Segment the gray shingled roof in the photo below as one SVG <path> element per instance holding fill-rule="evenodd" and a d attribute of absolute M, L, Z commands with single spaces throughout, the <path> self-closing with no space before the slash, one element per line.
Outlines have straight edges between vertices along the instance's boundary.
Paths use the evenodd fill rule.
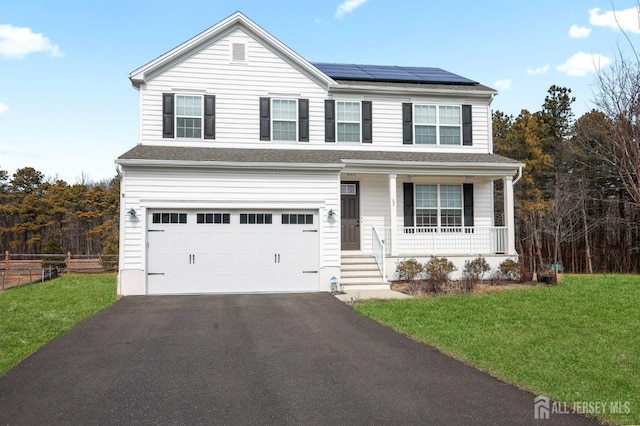
<path fill-rule="evenodd" d="M 494 154 L 417 152 L 362 150 L 333 150 L 308 148 L 304 149 L 256 149 L 234 148 L 214 148 L 138 145 L 118 158 L 119 163 L 131 163 L 151 161 L 158 162 L 208 162 L 243 163 L 338 164 L 352 160 L 383 162 L 406 162 L 415 164 L 416 162 L 433 163 L 467 163 L 500 165 L 518 167 L 520 162 Z"/>

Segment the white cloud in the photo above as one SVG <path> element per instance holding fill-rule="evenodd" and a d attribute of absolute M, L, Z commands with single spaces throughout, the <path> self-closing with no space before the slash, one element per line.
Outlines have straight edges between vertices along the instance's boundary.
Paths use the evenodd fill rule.
<path fill-rule="evenodd" d="M 0 114 L 1 114 L 5 112 L 9 109 L 8 105 L 4 104 L 5 103 L 0 102 Z"/>
<path fill-rule="evenodd" d="M 511 87 L 512 81 L 509 79 L 502 79 L 504 80 L 499 80 L 494 83 L 495 87 L 499 89 L 507 90 Z"/>
<path fill-rule="evenodd" d="M 600 13 L 601 9 L 597 8 L 589 10 L 590 19 L 589 20 L 591 25 L 609 27 L 615 29 L 620 29 L 634 33 L 640 33 L 639 8 L 637 7 L 632 7 L 632 8 L 616 11 L 607 11 Z"/>
<path fill-rule="evenodd" d="M 579 52 L 568 59 L 565 63 L 558 66 L 557 70 L 570 76 L 585 76 L 591 72 L 595 72 L 606 66 L 611 62 L 610 58 L 604 56 L 599 54 L 590 54 L 583 52 Z"/>
<path fill-rule="evenodd" d="M 587 38 L 590 34 L 591 30 L 590 28 L 580 27 L 576 25 L 572 25 L 569 30 L 569 35 L 570 37 L 578 39 L 583 38 Z"/>
<path fill-rule="evenodd" d="M 22 27 L 17 27 L 7 24 L 2 24 L 0 27 L 0 55 L 9 58 L 21 58 L 31 53 L 44 52 L 48 52 L 50 57 L 59 57 L 63 55 L 58 46 L 51 43 L 51 41 L 41 33 L 34 33 L 30 28 Z"/>
<path fill-rule="evenodd" d="M 347 0 L 338 6 L 335 16 L 334 15 L 335 19 L 342 19 L 346 14 L 351 12 L 364 3 L 368 0 Z"/>
<path fill-rule="evenodd" d="M 527 74 L 534 75 L 546 74 L 549 71 L 550 67 L 549 65 L 546 65 L 541 67 L 535 68 L 528 68 L 527 70 Z"/>

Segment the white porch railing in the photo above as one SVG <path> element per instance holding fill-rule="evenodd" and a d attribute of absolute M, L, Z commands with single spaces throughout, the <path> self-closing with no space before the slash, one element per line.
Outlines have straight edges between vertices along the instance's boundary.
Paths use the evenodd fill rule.
<path fill-rule="evenodd" d="M 382 276 L 383 280 L 386 281 L 385 262 L 385 255 L 386 251 L 385 246 L 385 240 L 382 239 L 380 233 L 374 225 L 372 228 L 372 252 Z"/>
<path fill-rule="evenodd" d="M 385 230 L 386 254 L 396 253 L 398 255 L 408 254 L 412 255 L 467 254 L 499 254 L 507 252 L 507 227 L 399 227 L 396 233 L 396 242 L 391 237 L 391 228 L 387 227 Z"/>

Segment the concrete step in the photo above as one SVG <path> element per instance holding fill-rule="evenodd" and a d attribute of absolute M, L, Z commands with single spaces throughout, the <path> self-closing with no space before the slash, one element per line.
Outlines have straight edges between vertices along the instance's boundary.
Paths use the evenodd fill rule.
<path fill-rule="evenodd" d="M 345 277 L 341 277 L 341 281 L 342 285 L 364 284 L 375 284 L 383 282 L 382 278 L 378 273 L 378 276 L 373 276 L 365 277 L 367 276 Z"/>
<path fill-rule="evenodd" d="M 379 270 L 374 257 L 370 255 L 354 254 L 341 255 L 341 280 L 340 285 L 343 291 L 364 290 L 377 290 L 390 289 L 389 283 L 385 282 Z"/>
<path fill-rule="evenodd" d="M 375 257 L 371 256 L 341 256 L 341 265 L 356 265 L 360 264 L 367 265 L 376 265 Z"/>
<path fill-rule="evenodd" d="M 380 272 L 377 268 L 373 269 L 355 269 L 357 270 L 345 269 L 343 268 L 341 271 L 341 275 L 343 279 L 348 277 L 352 278 L 363 277 L 376 277 L 381 280 L 381 276 Z"/>
<path fill-rule="evenodd" d="M 352 292 L 355 290 L 390 290 L 390 283 L 383 283 L 381 282 L 377 284 L 364 284 L 342 285 L 342 291 L 346 293 Z"/>

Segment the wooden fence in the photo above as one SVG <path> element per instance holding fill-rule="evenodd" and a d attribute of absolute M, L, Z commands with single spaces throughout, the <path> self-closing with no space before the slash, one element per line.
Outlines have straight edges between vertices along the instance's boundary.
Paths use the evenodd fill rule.
<path fill-rule="evenodd" d="M 9 288 L 28 283 L 38 282 L 53 278 L 60 274 L 79 273 L 101 273 L 118 271 L 118 255 L 74 255 L 70 253 L 62 254 L 16 254 L 5 250 L 4 261 L 0 267 L 0 291 Z"/>

